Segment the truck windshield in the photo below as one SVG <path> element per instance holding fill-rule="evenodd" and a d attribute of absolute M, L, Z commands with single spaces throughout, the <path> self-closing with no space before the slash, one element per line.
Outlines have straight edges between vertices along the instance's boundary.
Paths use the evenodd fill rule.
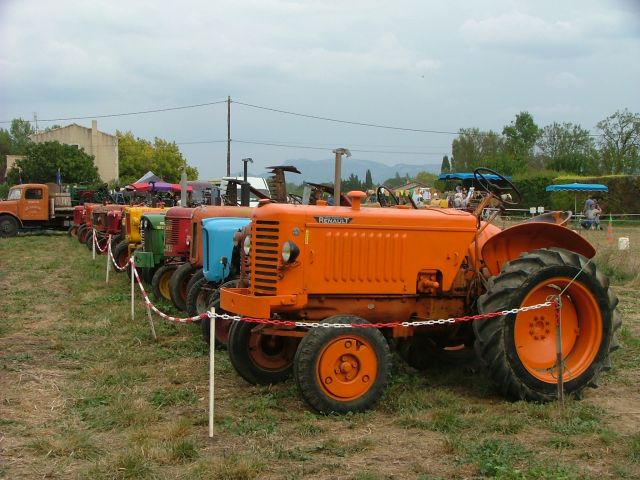
<path fill-rule="evenodd" d="M 9 191 L 8 195 L 7 200 L 18 200 L 22 197 L 21 196 L 22 189 L 18 188 L 14 188 Z"/>

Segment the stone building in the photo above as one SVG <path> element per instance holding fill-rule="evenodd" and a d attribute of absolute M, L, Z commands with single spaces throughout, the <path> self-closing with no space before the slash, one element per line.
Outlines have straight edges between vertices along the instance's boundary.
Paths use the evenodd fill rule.
<path fill-rule="evenodd" d="M 119 179 L 118 137 L 114 135 L 98 131 L 97 126 L 97 121 L 93 119 L 91 128 L 84 127 L 75 123 L 67 126 L 47 131 L 34 134 L 30 136 L 32 141 L 38 143 L 49 141 L 57 141 L 60 143 L 75 146 L 82 149 L 88 154 L 94 156 L 94 162 L 98 170 L 98 174 L 103 182 L 108 182 Z"/>

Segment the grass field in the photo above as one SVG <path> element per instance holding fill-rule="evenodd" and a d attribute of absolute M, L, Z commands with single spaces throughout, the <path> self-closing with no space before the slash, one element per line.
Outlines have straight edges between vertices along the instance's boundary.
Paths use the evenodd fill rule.
<path fill-rule="evenodd" d="M 624 323 L 620 334 L 622 348 L 613 355 L 614 368 L 603 376 L 598 389 L 588 391 L 582 401 L 568 401 L 563 411 L 554 403 L 544 405 L 505 401 L 476 367 L 434 366 L 421 374 L 395 360 L 392 384 L 378 406 L 367 413 L 340 417 L 315 415 L 300 399 L 293 380 L 270 388 L 249 386 L 234 373 L 224 351 L 216 352 L 216 438 L 209 440 L 207 426 L 208 350 L 197 326 L 176 326 L 156 321 L 158 342 L 151 340 L 142 302 L 138 301 L 135 322 L 130 319 L 129 287 L 126 275 L 114 275 L 106 285 L 104 256 L 93 262 L 89 251 L 73 239 L 59 235 L 0 239 L 0 478 L 182 479 L 327 478 L 359 480 L 481 478 L 516 479 L 640 478 L 640 228 L 619 228 L 614 234 L 631 238 L 631 251 L 620 252 L 606 243 L 606 232 L 584 232 L 598 247 L 597 264 L 612 277 Z"/>

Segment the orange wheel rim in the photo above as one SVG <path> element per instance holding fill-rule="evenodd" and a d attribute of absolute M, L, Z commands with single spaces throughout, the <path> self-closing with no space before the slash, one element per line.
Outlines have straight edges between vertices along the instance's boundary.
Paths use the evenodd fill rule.
<path fill-rule="evenodd" d="M 297 347 L 296 343 L 292 342 L 290 338 L 276 335 L 264 335 L 258 332 L 254 332 L 250 334 L 249 343 L 249 355 L 252 361 L 263 370 L 272 371 L 279 371 L 288 367 L 291 363 Z"/>
<path fill-rule="evenodd" d="M 317 364 L 318 383 L 328 396 L 340 401 L 351 401 L 360 397 L 369 391 L 373 385 L 377 376 L 378 362 L 374 349 L 369 342 L 362 338 L 351 335 L 345 335 L 333 339 L 320 353 Z"/>
<path fill-rule="evenodd" d="M 520 306 L 529 306 L 546 302 L 548 297 L 558 295 L 566 288 L 561 297 L 561 328 L 563 371 L 563 379 L 569 381 L 582 375 L 593 362 L 599 350 L 603 335 L 602 328 L 602 319 L 597 300 L 586 286 L 578 282 L 574 282 L 568 287 L 570 280 L 564 277 L 554 277 L 539 284 L 528 293 Z M 556 312 L 554 306 L 517 314 L 514 327 L 514 338 L 516 351 L 520 360 L 527 371 L 537 379 L 549 383 L 557 383 Z"/>

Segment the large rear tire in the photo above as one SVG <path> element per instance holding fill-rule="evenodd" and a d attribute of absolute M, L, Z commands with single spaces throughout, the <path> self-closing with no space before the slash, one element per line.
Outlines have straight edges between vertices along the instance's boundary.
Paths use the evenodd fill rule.
<path fill-rule="evenodd" d="M 299 337 L 268 335 L 262 333 L 264 325 L 243 321 L 233 322 L 229 332 L 228 350 L 230 362 L 239 375 L 248 382 L 255 385 L 266 385 L 279 383 L 287 379 L 291 375 L 296 350 L 300 341 Z"/>
<path fill-rule="evenodd" d="M 296 353 L 294 364 L 294 374 L 301 394 L 308 404 L 322 413 L 334 413 L 361 412 L 370 408 L 379 400 L 390 379 L 391 369 L 391 354 L 386 339 L 377 328 L 312 328 L 303 338 Z M 327 318 L 325 322 L 345 324 L 364 324 L 366 320 L 350 315 L 340 315 Z"/>
<path fill-rule="evenodd" d="M 16 235 L 19 227 L 17 220 L 13 217 L 9 215 L 2 215 L 0 218 L 0 237 L 12 237 Z"/>
<path fill-rule="evenodd" d="M 151 285 L 153 294 L 157 300 L 162 300 L 171 301 L 171 298 L 169 288 L 170 280 L 177 267 L 174 265 L 164 265 L 158 268 L 152 278 Z"/>
<path fill-rule="evenodd" d="M 185 312 L 187 311 L 186 302 L 188 290 L 187 287 L 189 282 L 196 270 L 188 261 L 178 267 L 172 276 L 169 287 L 170 289 L 171 300 L 176 308 Z"/>
<path fill-rule="evenodd" d="M 594 386 L 597 375 L 609 366 L 609 353 L 619 346 L 614 332 L 621 326 L 621 320 L 616 311 L 617 297 L 610 291 L 608 279 L 596 269 L 595 265 L 579 254 L 561 249 L 540 249 L 524 254 L 506 264 L 500 274 L 489 281 L 488 291 L 477 300 L 480 313 L 495 312 L 543 303 L 550 298 L 561 297 L 561 312 L 563 375 L 563 387 L 566 394 L 579 398 L 584 388 Z M 537 401 L 549 401 L 557 398 L 556 310 L 552 307 L 474 321 L 475 345 L 476 352 L 487 368 L 489 373 L 504 395 L 510 398 Z"/>

